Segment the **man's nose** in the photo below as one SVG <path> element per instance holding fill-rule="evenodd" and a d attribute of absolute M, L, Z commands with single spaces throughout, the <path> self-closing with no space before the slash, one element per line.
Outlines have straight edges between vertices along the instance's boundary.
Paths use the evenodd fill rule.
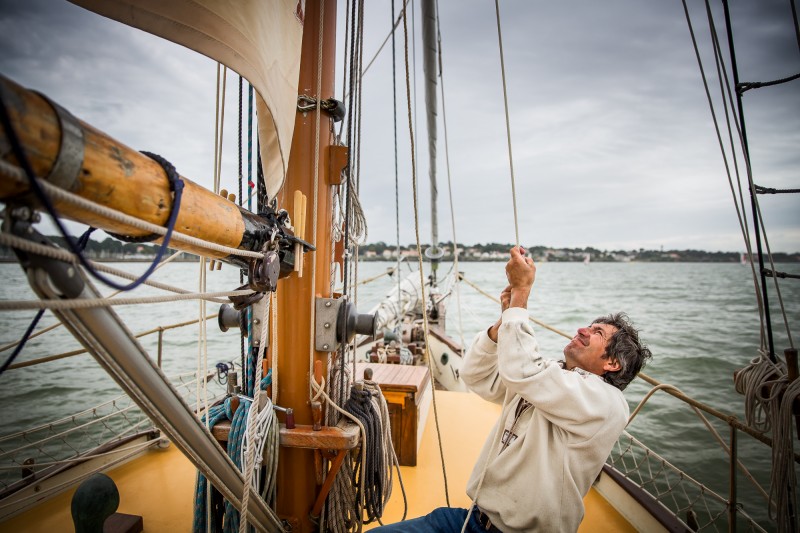
<path fill-rule="evenodd" d="M 584 336 L 588 335 L 589 329 L 584 327 L 585 328 L 579 328 L 577 331 L 579 335 Z"/>

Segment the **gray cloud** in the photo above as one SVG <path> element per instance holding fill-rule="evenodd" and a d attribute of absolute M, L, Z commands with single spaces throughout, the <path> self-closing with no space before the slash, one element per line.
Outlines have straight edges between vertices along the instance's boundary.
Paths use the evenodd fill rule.
<path fill-rule="evenodd" d="M 740 250 L 743 244 L 680 1 L 642 2 L 615 0 L 607 2 L 501 2 L 501 9 L 521 238 L 527 244 L 616 248 L 665 247 Z M 208 59 L 58 0 L 0 1 L 0 73 L 47 94 L 85 120 L 134 147 L 159 152 L 171 159 L 185 176 L 212 187 L 215 64 Z M 440 2 L 448 135 L 458 240 L 465 242 L 514 241 L 513 216 L 494 7 L 490 2 Z M 370 227 L 370 240 L 395 241 L 395 228 L 391 49 L 389 45 L 364 79 L 361 161 L 361 189 Z M 745 109 L 756 183 L 776 187 L 796 187 L 800 159 L 800 92 L 797 83 L 746 93 Z M 733 4 L 733 22 L 741 79 L 766 81 L 800 71 L 800 54 L 785 0 Z M 414 240 L 401 26 L 397 41 L 398 145 L 400 160 L 401 241 Z M 761 198 L 773 250 L 797 251 L 800 237 L 797 197 Z M 418 162 L 421 238 L 428 241 L 430 232 L 424 109 L 421 75 L 417 77 Z M 222 186 L 236 188 L 236 75 L 229 75 Z M 390 28 L 389 1 L 366 4 L 365 58 L 370 59 Z M 722 114 L 703 3 L 691 0 L 690 10 L 718 114 Z M 440 124 L 439 175 L 440 238 L 451 239 L 442 128 Z M 344 41 L 344 1 L 339 4 L 339 43 Z M 723 31 L 721 8 L 714 7 L 717 29 Z M 417 47 L 417 69 L 422 70 L 421 46 Z M 337 87 L 341 87 L 342 65 L 338 65 Z M 418 5 L 416 31 L 420 30 Z"/>

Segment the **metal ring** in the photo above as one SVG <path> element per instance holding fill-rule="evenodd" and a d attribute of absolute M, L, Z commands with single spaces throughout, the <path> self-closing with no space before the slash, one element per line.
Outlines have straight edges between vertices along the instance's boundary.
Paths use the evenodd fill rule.
<path fill-rule="evenodd" d="M 67 110 L 43 94 L 37 93 L 53 108 L 59 121 L 61 133 L 59 150 L 55 160 L 45 180 L 65 190 L 70 191 L 75 183 L 82 168 L 84 157 L 84 131 L 78 119 Z"/>

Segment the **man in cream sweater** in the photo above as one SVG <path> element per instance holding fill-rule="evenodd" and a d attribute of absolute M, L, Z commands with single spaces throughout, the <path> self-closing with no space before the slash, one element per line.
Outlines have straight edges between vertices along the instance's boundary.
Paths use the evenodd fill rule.
<path fill-rule="evenodd" d="M 501 295 L 502 316 L 498 322 L 477 336 L 466 356 L 461 375 L 470 389 L 485 399 L 503 405 L 500 419 L 485 443 L 468 483 L 467 492 L 476 505 L 471 509 L 439 508 L 426 516 L 378 529 L 382 531 L 461 531 L 466 520 L 466 531 L 545 532 L 576 532 L 584 513 L 583 498 L 589 490 L 627 422 L 630 410 L 621 392 L 652 357 L 623 313 L 600 318 L 580 330 L 564 349 L 564 361 L 543 359 L 528 319 L 527 304 L 535 278 L 535 264 L 516 246 L 505 269 L 509 284 Z"/>

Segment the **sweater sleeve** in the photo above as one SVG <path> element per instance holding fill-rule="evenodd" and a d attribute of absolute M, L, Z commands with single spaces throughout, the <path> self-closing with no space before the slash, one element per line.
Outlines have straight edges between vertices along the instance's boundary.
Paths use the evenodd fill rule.
<path fill-rule="evenodd" d="M 501 326 L 498 334 L 497 353 L 497 368 L 502 382 L 509 392 L 518 394 L 531 403 L 552 423 L 568 433 L 571 439 L 578 441 L 590 438 L 607 424 L 623 427 L 627 417 L 628 407 L 621 392 L 594 374 L 566 371 L 555 361 L 543 359 L 539 351 L 539 347 L 528 319 L 528 311 L 522 308 L 509 308 L 503 313 Z"/>
<path fill-rule="evenodd" d="M 506 388 L 500 378 L 498 368 L 497 344 L 489 338 L 488 333 L 484 330 L 476 336 L 465 356 L 460 375 L 469 389 L 488 401 L 499 404 L 503 404 Z"/>

